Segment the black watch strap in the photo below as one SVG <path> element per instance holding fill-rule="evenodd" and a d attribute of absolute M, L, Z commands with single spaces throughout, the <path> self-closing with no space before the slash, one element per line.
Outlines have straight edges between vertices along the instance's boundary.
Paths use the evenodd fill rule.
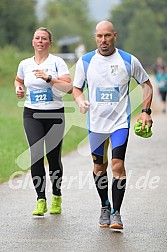
<path fill-rule="evenodd" d="M 148 109 L 142 109 L 142 113 L 145 112 L 150 115 L 152 111 L 149 107 Z"/>
<path fill-rule="evenodd" d="M 51 81 L 52 77 L 51 75 L 48 75 L 48 79 L 45 81 L 48 83 Z"/>

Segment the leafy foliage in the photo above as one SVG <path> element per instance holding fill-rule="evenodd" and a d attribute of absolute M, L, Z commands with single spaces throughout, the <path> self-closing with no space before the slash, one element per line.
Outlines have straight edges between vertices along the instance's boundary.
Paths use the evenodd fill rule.
<path fill-rule="evenodd" d="M 21 49 L 25 49 L 30 48 L 31 44 L 30 38 L 32 37 L 32 32 L 34 29 L 36 25 L 37 21 L 35 14 L 35 1 L 33 0 L 29 1 L 19 0 L 13 0 L 12 3 L 10 1 L 6 0 L 1 0 L 0 3 L 0 27 L 1 41 L 0 46 L 2 47 L 6 45 L 6 44 L 11 45 L 17 46 Z"/>
<path fill-rule="evenodd" d="M 157 56 L 161 54 L 161 51 L 160 36 L 157 36 L 158 34 L 160 35 L 160 31 L 159 31 L 157 23 L 155 21 L 153 12 L 149 9 L 145 9 L 141 14 L 140 11 L 137 11 L 135 16 L 131 21 L 129 25 L 129 35 L 124 44 L 125 50 L 127 50 L 138 57 L 141 62 L 145 65 L 145 67 L 149 66 L 155 59 L 155 55 L 153 52 L 157 52 Z M 145 27 L 142 30 L 141 27 Z M 152 27 L 152 29 L 149 28 Z"/>
<path fill-rule="evenodd" d="M 42 23 L 46 26 L 51 30 L 56 41 L 61 38 L 69 35 L 80 36 L 82 41 L 86 46 L 87 50 L 95 49 L 94 48 L 95 46 L 93 34 L 94 22 L 89 19 L 89 15 L 88 6 L 87 0 L 82 0 L 78 1 L 74 0 L 48 0 L 47 6 L 46 9 L 46 16 Z"/>
<path fill-rule="evenodd" d="M 122 0 L 121 4 L 118 5 L 112 10 L 110 19 L 114 24 L 118 34 L 117 47 L 121 48 L 135 54 L 138 57 L 147 65 L 151 65 L 155 60 L 158 56 L 164 56 L 164 58 L 167 58 L 167 46 L 166 42 L 167 38 L 166 30 L 167 24 L 167 7 L 166 0 L 142 0 L 138 1 L 134 0 Z"/>

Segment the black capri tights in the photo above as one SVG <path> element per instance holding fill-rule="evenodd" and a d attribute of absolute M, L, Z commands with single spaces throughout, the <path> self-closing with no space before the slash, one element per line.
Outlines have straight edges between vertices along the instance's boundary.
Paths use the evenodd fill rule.
<path fill-rule="evenodd" d="M 24 127 L 27 138 L 29 144 L 31 156 L 31 173 L 33 182 L 37 195 L 37 199 L 42 199 L 40 198 L 46 199 L 45 191 L 46 187 L 46 176 L 44 164 L 44 143 L 46 150 L 46 154 L 49 166 L 49 173 L 52 184 L 52 192 L 54 195 L 61 196 L 61 187 L 63 171 L 63 168 L 61 160 L 61 153 L 62 145 L 64 130 L 65 123 L 64 122 L 64 108 L 53 110 L 37 110 L 26 108 L 24 108 L 23 119 L 24 117 Z"/>

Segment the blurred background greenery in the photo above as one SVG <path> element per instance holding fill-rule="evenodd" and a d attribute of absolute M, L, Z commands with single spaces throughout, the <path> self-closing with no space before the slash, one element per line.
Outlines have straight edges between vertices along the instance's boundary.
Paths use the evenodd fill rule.
<path fill-rule="evenodd" d="M 0 75 L 1 79 L 0 86 L 0 183 L 8 180 L 11 174 L 20 169 L 16 162 L 17 157 L 27 148 L 27 145 L 22 124 L 22 107 L 18 107 L 18 101 L 15 96 L 15 92 L 13 85 L 18 65 L 21 60 L 25 58 L 33 55 L 33 49 L 31 45 L 32 36 L 37 27 L 44 26 L 51 30 L 53 34 L 54 42 L 50 52 L 57 54 L 63 52 L 61 41 L 66 38 L 80 38 L 72 43 L 68 43 L 68 52 L 75 54 L 75 49 L 80 41 L 85 45 L 86 51 L 94 50 L 96 47 L 94 40 L 94 31 L 97 22 L 104 19 L 104 14 L 100 16 L 102 9 L 100 6 L 105 6 L 106 14 L 105 18 L 113 23 L 118 34 L 116 45 L 120 49 L 128 51 L 138 57 L 145 68 L 151 73 L 151 67 L 158 56 L 162 56 L 165 62 L 167 58 L 167 0 L 142 0 L 138 1 L 134 0 L 120 0 L 106 1 L 100 0 L 96 1 L 92 0 L 82 0 L 78 1 L 74 0 L 31 0 L 27 1 L 23 0 L 13 0 L 12 4 L 7 0 L 0 0 Z M 67 113 L 67 129 L 69 129 L 64 139 L 63 154 L 75 149 L 80 142 L 86 137 L 87 133 L 85 127 L 86 121 L 86 117 L 82 117 L 79 113 Z M 67 61 L 72 77 L 73 77 L 75 66 L 75 60 Z M 63 100 L 70 103 L 74 106 L 71 95 L 66 95 Z M 98 20 L 93 13 L 98 13 Z M 90 11 L 90 2 L 93 9 L 93 11 Z M 134 89 L 135 85 L 134 83 L 131 88 Z"/>
<path fill-rule="evenodd" d="M 103 4 L 107 10 L 106 18 L 114 23 L 116 29 L 118 34 L 117 47 L 130 52 L 137 56 L 145 66 L 149 67 L 155 60 L 159 56 L 163 56 L 166 60 L 167 56 L 167 0 L 142 0 L 138 1 L 134 0 L 119 0 L 105 1 L 99 0 L 95 1 L 91 0 L 82 0 L 78 1 L 74 0 L 31 0 L 27 1 L 21 0 L 12 0 L 12 6 L 8 0 L 0 0 L 0 47 L 3 48 L 7 45 L 15 46 L 21 50 L 32 51 L 31 41 L 34 30 L 40 26 L 44 26 L 48 28 L 52 31 L 54 39 L 54 44 L 52 48 L 54 53 L 61 51 L 58 41 L 64 37 L 69 36 L 80 36 L 81 39 L 85 46 L 87 51 L 95 49 L 94 37 L 93 34 L 97 20 L 94 19 L 93 13 L 99 12 L 99 18 L 102 11 Z M 75 43 L 70 45 L 69 51 L 73 53 L 76 45 Z M 90 3 L 94 11 L 95 12 L 90 11 Z M 104 12 L 102 16 L 104 19 Z"/>

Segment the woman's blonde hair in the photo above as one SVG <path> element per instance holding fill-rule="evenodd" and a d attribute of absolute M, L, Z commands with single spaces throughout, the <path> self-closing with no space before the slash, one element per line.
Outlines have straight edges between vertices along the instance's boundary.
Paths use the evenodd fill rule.
<path fill-rule="evenodd" d="M 35 32 L 41 30 L 39 31 L 44 31 L 48 33 L 50 42 L 53 42 L 53 38 L 52 34 L 50 30 L 44 27 L 39 27 L 38 30 L 37 28 Z"/>

